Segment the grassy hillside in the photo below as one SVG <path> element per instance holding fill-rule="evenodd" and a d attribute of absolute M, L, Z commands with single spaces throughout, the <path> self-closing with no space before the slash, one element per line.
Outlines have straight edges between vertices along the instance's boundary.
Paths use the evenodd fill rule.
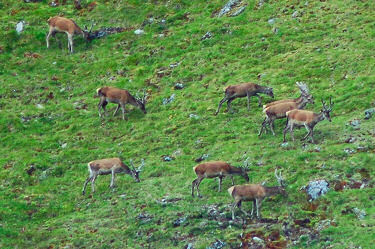
<path fill-rule="evenodd" d="M 0 41 L 0 128 L 1 135 L 0 160 L 0 248 L 185 248 L 192 245 L 198 249 L 225 243 L 224 248 L 285 248 L 372 248 L 375 241 L 374 161 L 375 117 L 364 121 L 364 110 L 375 106 L 374 90 L 375 74 L 375 37 L 374 2 L 349 0 L 315 1 L 269 0 L 259 7 L 259 1 L 248 1 L 245 11 L 237 17 L 214 17 L 227 1 L 178 0 L 174 1 L 112 0 L 83 1 L 83 10 L 75 10 L 72 4 L 51 7 L 46 0 L 38 3 L 11 0 L 0 2 L 0 27 L 3 32 Z M 251 110 L 247 111 L 245 99 L 234 100 L 233 104 L 234 114 L 228 113 L 225 105 L 217 116 L 213 115 L 223 94 L 224 85 L 252 82 L 273 87 L 276 99 L 298 97 L 295 81 L 307 82 L 315 99 L 315 104 L 306 106 L 308 110 L 320 111 L 322 100 L 332 96 L 335 103 L 331 123 L 323 120 L 315 129 L 316 144 L 304 143 L 298 140 L 306 133 L 305 128 L 295 131 L 296 141 L 281 146 L 284 120 L 276 121 L 276 135 L 257 136 L 263 116 L 255 98 L 251 100 Z M 191 182 L 196 178 L 192 168 L 202 154 L 208 154 L 207 160 L 223 160 L 240 167 L 247 157 L 250 164 L 250 182 L 255 183 L 266 181 L 269 187 L 277 184 L 273 173 L 276 166 L 281 168 L 287 183 L 288 198 L 277 196 L 264 200 L 261 213 L 265 219 L 258 222 L 237 213 L 242 218 L 231 222 L 230 205 L 233 201 L 226 191 L 231 185 L 229 178 L 223 181 L 223 192 L 217 193 L 217 180 L 204 180 L 200 188 L 203 198 L 191 198 Z M 52 37 L 50 49 L 46 48 L 47 19 L 58 14 L 74 19 L 81 27 L 96 22 L 95 30 L 104 27 L 125 27 L 128 31 L 94 40 L 88 45 L 78 35 L 74 41 L 75 54 L 68 54 L 66 35 L 61 34 L 62 50 Z M 96 193 L 80 194 L 87 175 L 87 161 L 120 155 L 127 164 L 131 158 L 138 165 L 143 157 L 146 165 L 138 184 L 129 176 L 118 175 L 115 191 L 109 190 L 110 176 L 100 176 L 96 182 Z M 132 94 L 145 87 L 149 94 L 146 116 L 138 109 L 128 106 L 128 121 L 123 121 L 120 115 L 110 116 L 116 105 L 108 104 L 109 115 L 103 119 L 98 118 L 95 90 L 105 85 L 127 88 Z M 324 179 L 330 183 L 330 192 L 314 201 L 309 201 L 302 188 L 315 179 Z M 18 36 L 14 26 L 22 20 L 26 22 L 25 30 Z M 355 129 L 349 122 L 360 119 L 360 129 Z M 184 83 L 185 89 L 174 90 L 175 83 Z M 176 97 L 171 103 L 164 105 L 163 98 Z M 366 215 L 360 219 L 355 210 L 365 211 Z M 133 34 L 138 27 L 146 32 L 142 35 Z M 245 182 L 241 177 L 235 177 L 237 185 Z M 211 32 L 212 38 L 201 39 L 207 32 Z M 166 155 L 175 159 L 168 162 L 162 159 Z M 251 210 L 251 203 L 244 203 L 244 209 Z M 264 103 L 271 101 L 270 97 L 262 95 Z M 94 7 L 90 12 L 86 6 L 91 3 Z M 261 238 L 263 242 L 254 241 L 253 236 Z M 351 136 L 355 142 L 344 142 Z M 31 166 L 37 170 L 27 174 Z"/>

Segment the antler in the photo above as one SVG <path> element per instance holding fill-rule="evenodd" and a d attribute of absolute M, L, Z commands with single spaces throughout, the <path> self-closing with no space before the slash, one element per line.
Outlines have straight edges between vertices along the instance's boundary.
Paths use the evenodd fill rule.
<path fill-rule="evenodd" d="M 135 170 L 134 163 L 133 165 L 133 160 L 132 159 L 128 160 L 130 161 L 130 166 L 131 166 L 133 170 Z"/>
<path fill-rule="evenodd" d="M 145 164 L 145 162 L 143 158 L 141 160 L 141 164 L 138 168 L 137 171 L 140 172 L 143 168 Z"/>
<path fill-rule="evenodd" d="M 275 176 L 280 186 L 283 186 L 283 181 L 284 179 L 282 178 L 281 171 L 278 176 L 277 174 L 277 168 L 275 168 Z"/>
<path fill-rule="evenodd" d="M 330 112 L 331 111 L 334 104 L 332 101 L 332 97 L 330 95 L 329 102 L 330 100 L 329 107 Z"/>
<path fill-rule="evenodd" d="M 143 95 L 144 96 L 140 97 L 137 91 L 136 96 L 136 97 L 138 100 L 139 101 L 144 104 L 146 104 L 146 102 L 148 95 L 145 88 L 144 90 L 143 88 Z"/>
<path fill-rule="evenodd" d="M 94 25 L 94 21 L 92 21 L 91 24 L 90 31 L 89 29 L 88 33 L 91 33 L 92 29 Z"/>
<path fill-rule="evenodd" d="M 309 93 L 309 89 L 307 85 L 305 83 L 301 82 L 296 82 L 296 84 L 300 90 L 302 94 L 308 95 Z"/>

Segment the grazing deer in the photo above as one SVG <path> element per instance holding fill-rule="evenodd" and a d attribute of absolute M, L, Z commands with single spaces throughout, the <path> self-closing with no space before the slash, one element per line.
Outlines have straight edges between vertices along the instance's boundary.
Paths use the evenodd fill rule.
<path fill-rule="evenodd" d="M 250 215 L 241 208 L 242 201 L 252 201 L 253 203 L 251 214 L 252 217 L 256 207 L 257 217 L 260 220 L 260 214 L 259 210 L 262 202 L 265 197 L 281 194 L 286 198 L 287 194 L 285 190 L 285 186 L 284 181 L 281 174 L 277 175 L 277 169 L 275 169 L 275 176 L 280 186 L 271 187 L 267 187 L 260 184 L 253 184 L 237 185 L 233 186 L 228 189 L 229 194 L 234 198 L 234 202 L 231 208 L 232 212 L 232 219 L 235 220 L 234 213 L 235 206 L 239 207 L 242 212 L 247 216 Z"/>
<path fill-rule="evenodd" d="M 108 158 L 106 159 L 96 160 L 88 163 L 89 176 L 86 180 L 83 187 L 82 194 L 85 195 L 85 190 L 87 185 L 89 181 L 91 181 L 92 193 L 96 192 L 95 191 L 94 183 L 98 175 L 105 175 L 112 174 L 110 188 L 114 188 L 115 184 L 115 174 L 119 173 L 123 173 L 128 174 L 132 176 L 136 182 L 140 182 L 139 174 L 144 166 L 144 160 L 142 159 L 141 166 L 136 169 L 130 159 L 130 164 L 132 168 L 130 168 L 122 162 L 120 158 Z"/>
<path fill-rule="evenodd" d="M 147 112 L 145 108 L 145 107 L 147 95 L 145 91 L 144 92 L 144 96 L 141 98 L 136 98 L 132 96 L 129 92 L 129 91 L 113 87 L 112 87 L 104 86 L 106 87 L 99 88 L 97 89 L 97 93 L 100 98 L 100 101 L 98 105 L 99 117 L 102 117 L 101 110 L 102 108 L 104 112 L 105 115 L 105 108 L 108 103 L 109 102 L 118 104 L 118 105 L 113 115 L 114 117 L 121 106 L 122 112 L 122 117 L 124 121 L 125 119 L 125 106 L 126 104 L 130 104 L 141 109 L 144 113 L 145 115 Z"/>
<path fill-rule="evenodd" d="M 285 140 L 287 130 L 289 129 L 293 141 L 295 141 L 293 131 L 294 127 L 303 126 L 307 129 L 308 133 L 300 140 L 305 140 L 309 136 L 311 137 L 312 143 L 315 143 L 313 137 L 313 130 L 316 124 L 325 119 L 331 122 L 330 112 L 332 111 L 333 104 L 330 97 L 330 102 L 329 107 L 326 106 L 324 101 L 322 99 L 322 104 L 323 106 L 320 113 L 315 113 L 310 111 L 302 110 L 294 110 L 286 112 L 287 120 L 287 125 L 283 132 L 283 142 L 286 142 L 286 138 Z"/>
<path fill-rule="evenodd" d="M 300 89 L 300 93 L 301 93 L 300 97 L 299 97 L 295 99 L 287 99 L 279 100 L 268 103 L 265 105 L 263 105 L 263 110 L 273 105 L 274 105 L 287 102 L 295 102 L 297 103 L 302 101 L 303 95 L 307 98 L 309 98 L 313 99 L 312 95 L 309 92 L 308 86 L 305 83 L 301 82 L 296 82 L 297 87 Z"/>
<path fill-rule="evenodd" d="M 201 182 L 204 178 L 212 178 L 219 177 L 219 193 L 221 190 L 222 179 L 227 176 L 230 176 L 232 181 L 232 185 L 234 185 L 233 175 L 240 175 L 245 178 L 246 181 L 249 182 L 249 178 L 247 172 L 247 168 L 237 167 L 232 166 L 226 162 L 220 161 L 211 161 L 213 162 L 208 162 L 197 165 L 193 169 L 197 176 L 197 178 L 192 183 L 192 195 L 194 198 L 194 188 L 196 188 L 199 197 L 201 197 L 199 190 L 199 186 Z"/>
<path fill-rule="evenodd" d="M 309 92 L 307 86 L 308 85 L 303 84 L 303 88 L 300 88 L 301 92 L 301 97 L 297 99 L 295 100 L 297 101 L 285 102 L 281 102 L 277 104 L 275 104 L 265 108 L 263 111 L 265 113 L 266 117 L 262 123 L 262 126 L 258 136 L 261 136 L 264 130 L 265 131 L 266 130 L 266 126 L 269 125 L 271 130 L 272 134 L 275 135 L 274 128 L 274 121 L 277 119 L 285 118 L 286 116 L 286 112 L 296 109 L 303 109 L 307 104 L 308 103 L 314 104 L 314 100 L 312 96 Z"/>
<path fill-rule="evenodd" d="M 231 85 L 225 88 L 225 96 L 220 102 L 217 110 L 215 114 L 216 115 L 217 115 L 222 105 L 226 100 L 229 111 L 233 113 L 233 111 L 231 107 L 231 103 L 234 99 L 243 97 L 247 97 L 247 107 L 249 111 L 250 109 L 250 97 L 253 96 L 257 96 L 258 98 L 258 105 L 261 106 L 261 96 L 258 95 L 258 93 L 263 93 L 268 95 L 273 98 L 274 98 L 273 91 L 273 89 L 269 87 L 261 86 L 257 84 L 251 83 L 242 83 L 244 84 L 235 85 Z"/>
<path fill-rule="evenodd" d="M 49 48 L 49 40 L 51 36 L 55 37 L 58 40 L 55 36 L 57 32 L 58 33 L 66 33 L 68 37 L 68 48 L 71 53 L 73 53 L 73 36 L 76 34 L 81 34 L 83 38 L 87 41 L 89 41 L 89 38 L 91 30 L 93 26 L 93 23 L 90 28 L 89 32 L 85 26 L 85 30 L 82 30 L 73 20 L 66 18 L 58 16 L 56 16 L 48 19 L 49 30 L 48 34 L 46 38 L 47 48 Z"/>

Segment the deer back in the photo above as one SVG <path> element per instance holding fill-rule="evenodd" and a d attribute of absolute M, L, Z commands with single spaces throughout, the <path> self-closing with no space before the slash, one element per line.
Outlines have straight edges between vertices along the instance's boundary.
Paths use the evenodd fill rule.
<path fill-rule="evenodd" d="M 193 168 L 195 173 L 198 175 L 213 176 L 215 176 L 219 174 L 220 173 L 229 173 L 230 171 L 230 167 L 231 167 L 228 163 L 221 161 L 211 161 L 213 162 L 209 162 L 203 163 L 198 165 Z"/>
<path fill-rule="evenodd" d="M 313 112 L 304 110 L 300 110 L 294 109 L 296 110 L 289 111 L 286 113 L 287 117 L 291 120 L 298 121 L 296 122 L 310 123 L 315 119 L 317 115 Z"/>
<path fill-rule="evenodd" d="M 256 198 L 262 198 L 266 196 L 266 191 L 265 189 L 262 185 L 258 184 L 246 184 L 244 185 L 235 185 L 228 189 L 229 194 L 234 198 L 238 198 L 242 200 L 252 200 Z"/>

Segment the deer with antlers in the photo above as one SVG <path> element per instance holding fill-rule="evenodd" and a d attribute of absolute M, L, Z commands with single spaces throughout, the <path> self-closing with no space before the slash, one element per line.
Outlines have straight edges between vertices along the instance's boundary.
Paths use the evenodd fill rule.
<path fill-rule="evenodd" d="M 121 106 L 122 112 L 122 116 L 123 120 L 127 119 L 125 116 L 125 104 L 129 104 L 139 108 L 141 110 L 146 114 L 147 112 L 145 106 L 146 102 L 147 94 L 145 90 L 143 92 L 143 97 L 137 98 L 133 96 L 126 90 L 113 87 L 105 86 L 97 89 L 97 94 L 100 98 L 100 101 L 98 105 L 99 117 L 103 117 L 101 112 L 102 108 L 105 115 L 106 110 L 105 109 L 108 102 L 119 104 L 113 114 L 114 117 Z"/>
<path fill-rule="evenodd" d="M 196 188 L 199 197 L 202 197 L 199 191 L 199 186 L 201 182 L 204 178 L 214 178 L 219 177 L 219 192 L 221 191 L 222 179 L 227 176 L 230 176 L 232 181 L 232 185 L 234 185 L 234 181 L 233 176 L 236 175 L 241 175 L 249 183 L 249 178 L 247 173 L 248 169 L 248 164 L 246 168 L 244 167 L 235 167 L 225 162 L 221 161 L 212 161 L 197 165 L 193 169 L 197 177 L 192 183 L 192 195 L 194 198 L 194 188 Z"/>
<path fill-rule="evenodd" d="M 302 109 L 309 103 L 314 104 L 314 100 L 312 96 L 309 92 L 308 86 L 304 83 L 297 82 L 297 86 L 298 86 L 301 92 L 301 96 L 294 100 L 282 100 L 275 104 L 270 105 L 263 110 L 266 116 L 263 122 L 262 121 L 262 126 L 258 136 L 262 135 L 263 131 L 266 131 L 266 127 L 269 126 L 273 135 L 275 135 L 274 128 L 274 121 L 277 119 L 286 118 L 286 112 L 296 109 Z"/>
<path fill-rule="evenodd" d="M 228 191 L 229 195 L 234 198 L 234 202 L 231 207 L 232 215 L 232 219 L 235 220 L 234 211 L 237 206 L 246 216 L 250 216 L 247 212 L 242 209 L 241 205 L 243 201 L 252 201 L 253 203 L 252 210 L 250 215 L 253 217 L 254 209 L 256 209 L 257 214 L 257 218 L 260 219 L 260 210 L 261 204 L 264 198 L 275 195 L 280 194 L 286 198 L 287 194 L 285 190 L 285 185 L 284 180 L 281 175 L 281 172 L 278 176 L 277 169 L 275 169 L 275 176 L 280 186 L 271 187 L 267 187 L 260 184 L 254 184 L 236 185 L 229 188 Z"/>
<path fill-rule="evenodd" d="M 217 110 L 215 114 L 216 115 L 217 115 L 223 103 L 226 101 L 227 103 L 228 110 L 233 113 L 233 111 L 231 107 L 231 103 L 234 99 L 243 97 L 247 97 L 247 107 L 249 111 L 250 109 L 250 97 L 253 96 L 257 96 L 258 98 L 258 105 L 261 106 L 261 96 L 257 94 L 259 93 L 263 93 L 268 95 L 273 98 L 274 98 L 273 92 L 273 88 L 259 85 L 254 83 L 241 83 L 243 84 L 235 85 L 231 85 L 225 88 L 225 96 L 220 102 Z"/>
<path fill-rule="evenodd" d="M 98 175 L 106 175 L 110 174 L 112 175 L 111 179 L 110 188 L 114 188 L 115 184 L 115 174 L 119 173 L 123 173 L 128 174 L 132 176 L 136 182 L 140 182 L 139 174 L 144 166 L 144 160 L 142 159 L 141 165 L 136 170 L 131 159 L 130 162 L 131 168 L 124 164 L 120 158 L 106 158 L 108 159 L 103 159 L 92 161 L 88 163 L 89 176 L 87 178 L 85 182 L 82 190 L 82 194 L 85 195 L 86 186 L 90 180 L 93 194 L 95 190 L 94 184 Z"/>
<path fill-rule="evenodd" d="M 71 53 L 73 53 L 73 36 L 76 35 L 82 35 L 82 37 L 87 41 L 91 40 L 90 39 L 90 35 L 93 25 L 92 23 L 91 27 L 89 31 L 86 26 L 84 31 L 71 19 L 66 18 L 58 16 L 56 16 L 48 19 L 49 31 L 46 38 L 47 48 L 49 48 L 49 40 L 51 36 L 55 37 L 57 41 L 56 33 L 66 33 L 68 38 L 68 48 Z M 60 47 L 60 42 L 59 45 Z"/>
<path fill-rule="evenodd" d="M 326 119 L 330 122 L 332 121 L 330 116 L 330 112 L 332 111 L 333 104 L 330 97 L 329 102 L 330 100 L 329 106 L 326 106 L 326 104 L 322 99 L 322 108 L 320 113 L 315 113 L 311 111 L 303 110 L 294 110 L 286 112 L 287 120 L 287 125 L 283 132 L 283 142 L 286 142 L 286 133 L 289 129 L 293 141 L 295 141 L 293 131 L 294 127 L 305 126 L 308 132 L 301 140 L 305 140 L 310 135 L 312 143 L 315 143 L 313 137 L 313 130 L 316 124 Z"/>

